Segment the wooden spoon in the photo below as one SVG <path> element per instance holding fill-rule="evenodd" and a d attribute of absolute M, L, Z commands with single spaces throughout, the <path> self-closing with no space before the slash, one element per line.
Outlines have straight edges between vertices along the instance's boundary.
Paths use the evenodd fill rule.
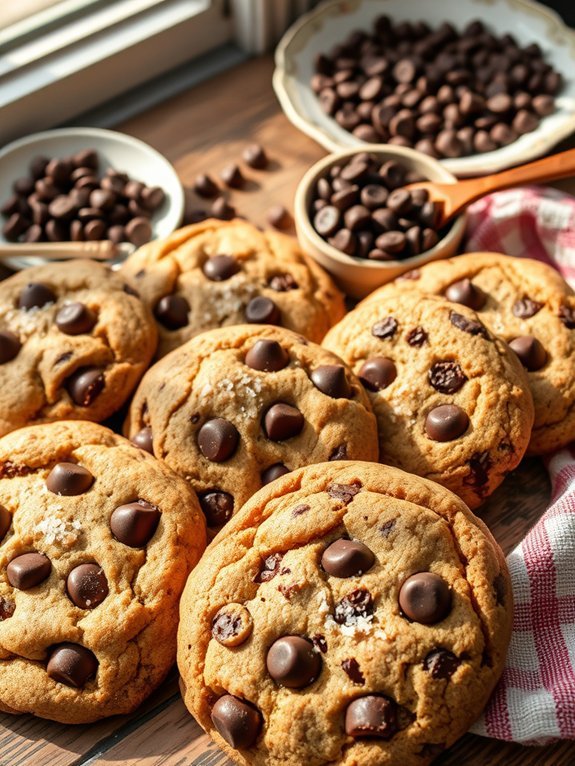
<path fill-rule="evenodd" d="M 136 248 L 132 243 L 124 243 L 116 244 L 109 240 L 78 242 L 20 243 L 0 244 L 0 259 L 19 257 L 40 257 L 50 260 L 60 260 L 86 258 L 98 260 L 109 260 L 119 257 L 128 257 Z"/>
<path fill-rule="evenodd" d="M 522 185 L 550 181 L 575 175 L 575 148 L 495 174 L 459 181 L 453 184 L 440 184 L 433 182 L 414 183 L 407 186 L 407 190 L 425 189 L 429 192 L 430 198 L 433 202 L 439 203 L 440 217 L 436 226 L 439 228 L 463 211 L 467 206 L 483 196 L 499 190 Z"/>

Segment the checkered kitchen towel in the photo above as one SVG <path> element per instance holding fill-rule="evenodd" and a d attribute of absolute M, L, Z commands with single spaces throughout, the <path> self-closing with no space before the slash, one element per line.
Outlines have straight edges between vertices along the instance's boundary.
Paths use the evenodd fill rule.
<path fill-rule="evenodd" d="M 477 734 L 528 744 L 541 744 L 557 739 L 575 739 L 575 442 L 570 449 L 563 449 L 546 461 L 553 487 L 551 503 L 542 517 L 507 559 L 511 575 L 515 600 L 514 628 L 504 674 L 482 717 L 471 730 Z M 556 267 L 575 289 L 575 198 L 552 189 L 527 187 L 495 193 L 477 202 L 470 208 L 466 251 L 496 251 L 519 257 L 526 256 L 547 262 Z"/>

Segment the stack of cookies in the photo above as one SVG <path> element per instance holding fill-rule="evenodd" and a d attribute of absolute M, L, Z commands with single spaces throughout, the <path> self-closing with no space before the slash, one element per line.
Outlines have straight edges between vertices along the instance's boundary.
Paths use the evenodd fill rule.
<path fill-rule="evenodd" d="M 501 673 L 511 626 L 512 596 L 503 554 L 485 526 L 466 507 L 478 508 L 528 450 L 537 455 L 569 442 L 575 432 L 571 368 L 575 297 L 558 275 L 540 264 L 487 253 L 439 262 L 379 290 L 345 316 L 343 297 L 329 277 L 286 236 L 262 232 L 244 221 L 205 221 L 140 248 L 116 274 L 93 262 L 31 268 L 0 283 L 0 467 L 0 654 L 3 659 L 0 710 L 31 713 L 65 722 L 85 722 L 134 709 L 158 684 L 174 661 L 180 597 L 179 663 L 186 704 L 195 717 L 238 764 L 425 764 L 461 735 L 480 712 Z M 99 424 L 114 415 L 111 425 L 123 424 L 124 438 Z"/>

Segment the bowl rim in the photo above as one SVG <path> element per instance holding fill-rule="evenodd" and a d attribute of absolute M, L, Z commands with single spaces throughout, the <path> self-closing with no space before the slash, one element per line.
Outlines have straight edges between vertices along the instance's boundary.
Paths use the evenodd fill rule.
<path fill-rule="evenodd" d="M 295 126 L 330 152 L 341 149 L 367 146 L 350 133 L 348 144 L 344 144 L 330 129 L 328 125 L 319 124 L 303 109 L 294 94 L 301 87 L 290 73 L 292 56 L 289 49 L 297 40 L 298 36 L 308 24 L 317 24 L 324 14 L 329 14 L 339 5 L 342 14 L 346 12 L 345 3 L 340 0 L 325 0 L 316 7 L 310 10 L 295 21 L 284 34 L 275 49 L 274 60 L 275 67 L 272 78 L 273 89 L 284 113 Z M 543 128 L 547 118 L 543 119 L 539 127 L 528 135 L 534 137 L 529 145 L 504 158 L 501 153 L 507 151 L 512 144 L 486 153 L 469 155 L 459 158 L 444 158 L 438 161 L 456 176 L 465 177 L 495 173 L 542 156 L 560 142 L 575 133 L 575 103 L 570 112 L 557 115 L 558 121 L 552 130 Z M 550 33 L 564 37 L 575 51 L 575 31 L 564 23 L 559 13 L 535 0 L 505 0 L 509 5 L 526 14 L 538 16 L 547 23 Z M 359 0 L 358 7 L 365 1 Z"/>
<path fill-rule="evenodd" d="M 431 166 L 437 174 L 437 180 L 442 183 L 457 183 L 457 178 L 435 159 L 416 150 L 391 144 L 364 144 L 361 146 L 348 148 L 332 153 L 321 159 L 308 169 L 300 181 L 296 190 L 294 201 L 294 213 L 297 224 L 303 228 L 306 236 L 316 248 L 326 256 L 346 266 L 358 269 L 379 270 L 383 271 L 406 267 L 405 271 L 415 268 L 423 262 L 427 263 L 440 250 L 444 250 L 447 244 L 460 237 L 465 226 L 465 212 L 455 218 L 447 234 L 439 240 L 435 246 L 417 255 L 400 260 L 380 261 L 355 258 L 339 251 L 320 236 L 313 227 L 308 211 L 309 199 L 314 184 L 330 167 L 354 155 L 364 153 L 385 154 L 390 158 L 405 159 L 421 165 Z"/>

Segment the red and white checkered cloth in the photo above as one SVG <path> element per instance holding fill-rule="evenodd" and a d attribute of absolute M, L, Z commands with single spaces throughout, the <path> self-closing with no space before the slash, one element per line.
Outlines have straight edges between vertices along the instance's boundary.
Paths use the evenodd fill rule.
<path fill-rule="evenodd" d="M 575 444 L 569 449 L 563 449 L 546 461 L 553 488 L 550 506 L 524 539 L 507 558 L 513 585 L 515 608 L 513 633 L 504 673 L 482 717 L 471 730 L 475 733 L 525 744 L 543 744 L 556 739 L 575 739 Z M 552 189 L 532 187 L 494 193 L 470 207 L 465 250 L 470 252 L 493 251 L 545 261 L 558 269 L 571 286 L 575 288 L 575 198 Z"/>

